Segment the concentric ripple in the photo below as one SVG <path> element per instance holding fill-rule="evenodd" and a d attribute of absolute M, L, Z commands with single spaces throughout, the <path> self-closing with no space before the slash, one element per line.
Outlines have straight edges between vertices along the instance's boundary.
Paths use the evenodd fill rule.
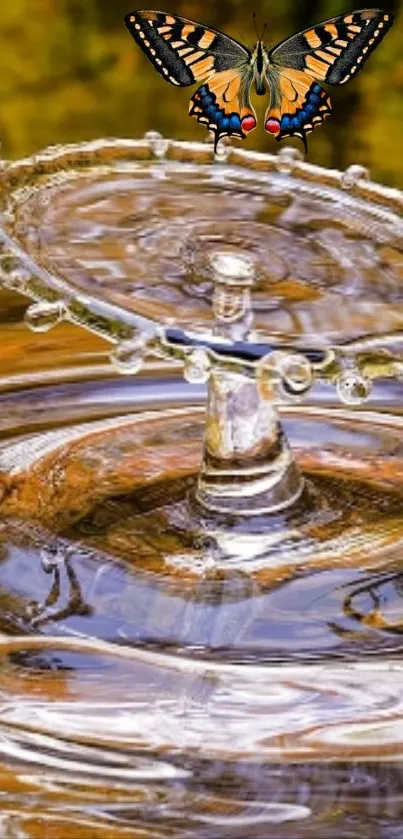
<path fill-rule="evenodd" d="M 363 839 L 400 839 L 403 816 L 402 600 L 403 474 L 401 384 L 380 384 L 363 411 L 341 408 L 323 387 L 307 405 L 284 410 L 283 421 L 305 481 L 305 492 L 289 512 L 243 525 L 227 517 L 202 514 L 194 502 L 194 485 L 200 462 L 205 392 L 150 364 L 140 378 L 123 382 L 98 370 L 97 380 L 72 369 L 58 383 L 38 374 L 2 382 L 0 401 L 0 740 L 1 834 L 7 839 L 163 839 Z M 258 279 L 254 300 L 255 327 L 263 334 L 320 345 L 402 330 L 402 222 L 387 204 L 376 206 L 343 188 L 292 177 L 286 160 L 266 171 L 209 162 L 210 151 L 199 148 L 203 163 L 154 159 L 148 141 L 138 145 L 144 159 L 119 156 L 119 143 L 109 143 L 111 158 L 92 162 L 89 149 L 46 154 L 31 163 L 12 164 L 3 175 L 10 192 L 2 197 L 5 230 L 40 267 L 65 280 L 73 294 L 112 305 L 117 323 L 123 312 L 141 313 L 157 322 L 196 327 L 211 325 L 212 251 L 245 253 L 256 265 Z M 3 250 L 2 266 L 12 284 L 13 268 Z M 15 286 L 24 290 L 24 272 L 15 268 Z"/>
<path fill-rule="evenodd" d="M 0 699 L 0 753 L 2 786 L 9 791 L 2 825 L 6 836 L 13 836 L 12 826 L 20 825 L 18 834 L 36 838 L 35 821 L 59 837 L 65 829 L 72 837 L 121 836 L 239 837 L 250 835 L 264 839 L 272 829 L 283 839 L 321 835 L 334 839 L 349 828 L 348 835 L 358 839 L 367 822 L 397 827 L 403 813 L 400 766 L 403 746 L 401 666 L 385 659 L 378 667 L 375 681 L 372 667 L 364 666 L 240 667 L 194 661 L 151 651 L 131 650 L 85 639 L 16 639 L 1 642 L 3 695 Z M 32 678 L 36 668 L 43 675 L 39 687 Z M 108 683 L 108 699 L 105 695 L 105 679 Z"/>
<path fill-rule="evenodd" d="M 72 287 L 157 320 L 195 327 L 211 321 L 211 268 L 207 255 L 214 250 L 234 249 L 254 257 L 259 279 L 254 294 L 255 327 L 267 335 L 277 335 L 288 341 L 301 336 L 315 343 L 338 342 L 363 335 L 378 334 L 402 329 L 403 223 L 392 213 L 380 210 L 373 216 L 366 204 L 339 190 L 311 188 L 295 179 L 293 189 L 283 174 L 246 172 L 234 167 L 165 163 L 131 163 L 130 172 L 117 168 L 105 174 L 98 168 L 65 178 L 46 176 L 31 188 L 15 192 L 9 214 L 9 232 L 39 264 L 64 277 Z"/>
<path fill-rule="evenodd" d="M 25 435 L 10 439 L 11 425 L 3 420 L 4 441 L 0 441 L 1 551 L 0 582 L 12 600 L 3 609 L 5 626 L 22 629 L 88 634 L 122 643 L 138 643 L 198 651 L 204 657 L 248 662 L 361 656 L 400 651 L 403 624 L 399 559 L 403 539 L 402 448 L 400 444 L 401 418 L 388 413 L 335 411 L 319 404 L 284 411 L 283 420 L 305 480 L 305 492 L 289 512 L 244 523 L 200 512 L 194 502 L 194 486 L 200 460 L 204 418 L 203 391 L 173 380 L 161 384 L 143 375 L 129 389 L 118 381 L 92 385 L 90 403 L 87 384 L 67 386 L 53 403 L 51 387 L 30 394 L 29 404 L 22 394 L 2 398 L 17 428 L 25 421 Z M 45 404 L 48 428 L 39 430 Z"/>

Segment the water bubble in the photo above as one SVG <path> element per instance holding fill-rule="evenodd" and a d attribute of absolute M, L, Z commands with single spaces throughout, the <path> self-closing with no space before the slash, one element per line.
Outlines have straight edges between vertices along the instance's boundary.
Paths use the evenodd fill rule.
<path fill-rule="evenodd" d="M 145 355 L 147 350 L 147 346 L 155 336 L 154 329 L 145 323 L 136 325 L 132 330 L 130 339 L 124 340 L 117 344 L 109 357 L 112 365 L 119 373 L 128 375 L 137 373 L 143 365 Z"/>
<path fill-rule="evenodd" d="M 361 165 L 354 164 L 350 165 L 342 175 L 341 182 L 342 187 L 347 190 L 352 189 L 361 180 L 369 180 L 369 173 L 368 169 Z"/>
<path fill-rule="evenodd" d="M 188 354 L 184 366 L 184 377 L 190 384 L 197 384 L 204 383 L 208 380 L 211 368 L 211 364 L 208 352 L 202 348 L 197 348 Z"/>
<path fill-rule="evenodd" d="M 306 393 L 312 385 L 313 379 L 312 367 L 309 361 L 305 356 L 298 354 L 290 354 L 286 353 L 283 358 L 279 359 L 277 367 L 280 376 L 285 390 L 286 395 L 293 395 L 298 396 Z"/>
<path fill-rule="evenodd" d="M 144 136 L 145 139 L 148 143 L 153 153 L 156 157 L 160 159 L 164 158 L 166 154 L 168 149 L 169 141 L 162 136 L 159 132 L 155 131 L 147 131 Z"/>
<path fill-rule="evenodd" d="M 121 341 L 114 349 L 109 356 L 111 364 L 118 373 L 125 375 L 133 375 L 139 372 L 143 366 L 145 354 L 145 343 L 141 343 L 137 341 L 129 341 Z"/>
<path fill-rule="evenodd" d="M 225 143 L 221 140 L 217 147 L 215 151 L 215 157 L 218 162 L 222 163 L 226 162 L 229 155 L 231 149 L 231 145 L 229 142 Z"/>
<path fill-rule="evenodd" d="M 276 159 L 276 165 L 277 171 L 283 174 L 290 174 L 295 167 L 295 164 L 303 160 L 303 155 L 298 149 L 288 146 L 284 146 L 278 153 Z"/>
<path fill-rule="evenodd" d="M 267 355 L 257 364 L 257 375 L 259 391 L 263 398 L 273 398 L 275 384 L 277 393 L 288 399 L 298 399 L 308 391 L 313 382 L 313 372 L 310 362 L 304 355 L 278 350 Z"/>
<path fill-rule="evenodd" d="M 336 385 L 338 396 L 343 403 L 349 405 L 359 405 L 365 402 L 370 395 L 372 388 L 372 384 L 371 380 L 361 374 L 359 370 L 347 370 L 338 377 Z"/>
<path fill-rule="evenodd" d="M 46 332 L 58 324 L 62 320 L 66 313 L 65 305 L 60 301 L 51 303 L 49 302 L 40 302 L 30 305 L 25 314 L 25 323 L 33 332 Z"/>

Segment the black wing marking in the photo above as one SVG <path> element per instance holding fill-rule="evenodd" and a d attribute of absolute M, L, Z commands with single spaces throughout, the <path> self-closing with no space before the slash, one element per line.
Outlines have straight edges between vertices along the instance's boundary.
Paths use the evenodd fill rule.
<path fill-rule="evenodd" d="M 248 133 L 256 127 L 256 115 L 250 103 L 249 92 L 253 75 L 252 71 L 241 71 L 237 69 L 233 69 L 216 73 L 197 90 L 190 101 L 190 115 L 196 117 L 199 123 L 205 124 L 215 135 L 215 151 L 221 138 L 227 136 L 233 136 L 244 139 Z"/>
<path fill-rule="evenodd" d="M 272 107 L 270 104 L 265 117 L 265 129 L 280 141 L 288 137 L 297 137 L 301 139 L 307 153 L 307 136 L 331 114 L 331 106 L 330 99 L 326 91 L 306 73 L 288 68 L 282 68 L 280 76 L 281 102 L 279 107 Z"/>
<path fill-rule="evenodd" d="M 270 60 L 277 65 L 285 66 L 308 73 L 311 77 L 336 85 L 345 83 L 359 71 L 371 53 L 380 42 L 393 23 L 393 16 L 377 8 L 352 12 L 323 22 L 284 41 L 269 53 Z"/>
<path fill-rule="evenodd" d="M 251 56 L 250 51 L 238 42 L 213 29 L 178 16 L 156 11 L 134 11 L 124 18 L 125 25 L 135 40 L 145 53 L 161 76 L 174 85 L 187 86 L 214 73 L 226 70 L 247 63 Z"/>

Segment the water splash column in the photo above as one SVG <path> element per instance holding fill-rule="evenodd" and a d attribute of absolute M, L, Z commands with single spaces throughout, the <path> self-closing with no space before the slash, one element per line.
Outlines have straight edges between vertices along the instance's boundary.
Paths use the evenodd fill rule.
<path fill-rule="evenodd" d="M 303 480 L 296 465 L 276 408 L 276 394 L 275 377 L 259 377 L 259 370 L 231 371 L 217 357 L 211 366 L 208 382 L 207 415 L 202 464 L 197 487 L 197 499 L 204 506 L 215 511 L 249 516 L 276 512 L 287 508 L 297 500 L 303 488 Z M 233 253 L 217 252 L 210 256 L 214 279 L 213 308 L 215 319 L 214 333 L 222 340 L 228 340 L 229 344 L 247 340 L 252 324 L 251 290 L 256 276 L 255 264 L 249 257 Z"/>

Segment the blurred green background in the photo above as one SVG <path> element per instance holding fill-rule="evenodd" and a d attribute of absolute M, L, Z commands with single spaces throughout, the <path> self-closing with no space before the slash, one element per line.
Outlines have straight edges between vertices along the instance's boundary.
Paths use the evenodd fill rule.
<path fill-rule="evenodd" d="M 178 89 L 165 84 L 124 28 L 123 15 L 137 6 L 125 0 L 4 0 L 0 12 L 0 133 L 3 157 L 18 157 L 55 143 L 87 139 L 105 135 L 137 137 L 152 127 L 172 137 L 203 139 L 207 132 L 186 114 L 192 88 Z M 374 178 L 393 185 L 403 186 L 403 135 L 402 112 L 403 73 L 403 17 L 401 0 L 384 3 L 384 9 L 397 15 L 394 26 L 355 80 L 340 88 L 330 88 L 334 110 L 332 118 L 309 138 L 309 161 L 342 168 L 355 161 L 368 166 Z M 280 3 L 269 0 L 224 0 L 216 2 L 161 0 L 156 8 L 189 17 L 223 30 L 251 46 L 255 40 L 251 12 L 256 11 L 259 23 L 268 22 L 266 41 L 271 45 L 293 33 L 323 19 L 355 9 L 347 0 L 284 0 Z M 259 128 L 245 141 L 249 148 L 274 151 L 278 144 Z M 254 100 L 259 115 L 267 104 Z"/>

